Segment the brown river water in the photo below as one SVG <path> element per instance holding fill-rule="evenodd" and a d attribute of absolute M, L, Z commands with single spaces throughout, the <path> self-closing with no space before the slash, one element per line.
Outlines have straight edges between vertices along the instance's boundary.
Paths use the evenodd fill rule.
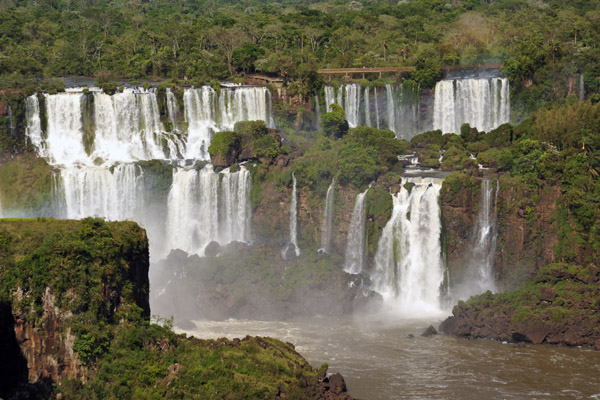
<path fill-rule="evenodd" d="M 426 320 L 407 320 L 381 315 L 364 318 L 353 317 L 321 318 L 273 322 L 242 320 L 212 321 L 195 321 L 196 329 L 184 331 L 189 335 L 201 338 L 236 337 L 241 338 L 247 335 L 271 336 L 295 344 L 297 350 L 316 368 L 327 361 L 330 373 L 340 372 L 344 376 L 350 395 L 363 400 L 414 399 L 600 399 L 600 352 L 586 348 L 570 348 L 545 345 L 519 345 L 483 340 L 468 340 L 442 335 L 421 338 L 420 333 L 431 323 L 437 328 L 440 321 Z M 415 338 L 407 338 L 410 333 Z"/>

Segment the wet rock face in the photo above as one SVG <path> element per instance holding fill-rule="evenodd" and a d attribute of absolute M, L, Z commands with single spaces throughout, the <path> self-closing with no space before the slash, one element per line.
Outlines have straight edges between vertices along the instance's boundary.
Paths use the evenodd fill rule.
<path fill-rule="evenodd" d="M 496 203 L 498 236 L 494 262 L 494 275 L 498 288 L 502 291 L 516 289 L 533 278 L 539 268 L 555 261 L 554 248 L 558 241 L 556 224 L 554 216 L 556 209 L 556 201 L 560 196 L 560 186 L 547 186 L 535 189 L 525 186 L 517 180 L 509 177 L 501 176 L 498 181 L 500 186 Z M 444 230 L 445 251 L 452 284 L 459 284 L 467 278 L 465 267 L 472 241 L 473 227 L 477 220 L 480 192 L 480 180 L 465 175 L 456 180 L 461 182 L 454 189 L 445 183 L 441 192 L 441 211 Z"/>

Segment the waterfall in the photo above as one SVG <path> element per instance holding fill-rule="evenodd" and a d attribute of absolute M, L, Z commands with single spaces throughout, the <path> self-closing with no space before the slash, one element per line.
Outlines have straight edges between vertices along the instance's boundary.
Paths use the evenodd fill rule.
<path fill-rule="evenodd" d="M 415 178 L 406 178 L 406 182 L 413 187 L 409 190 L 403 185 L 400 190 L 393 198 L 393 210 L 392 215 L 382 232 L 375 257 L 375 266 L 372 276 L 373 288 L 383 296 L 384 302 L 396 311 L 406 316 L 436 315 L 440 313 L 440 286 L 443 281 L 443 266 L 440 239 L 441 229 L 440 210 L 438 198 L 442 180 L 434 178 Z"/>
<path fill-rule="evenodd" d="M 37 95 L 33 95 L 26 98 L 25 102 L 26 106 L 26 135 L 29 140 L 37 151 L 40 157 L 47 157 L 41 125 L 39 102 Z"/>
<path fill-rule="evenodd" d="M 379 113 L 378 100 L 377 89 L 375 86 L 374 90 L 374 94 L 375 112 L 376 128 L 379 129 L 380 129 L 380 117 Z"/>
<path fill-rule="evenodd" d="M 335 89 L 331 86 L 325 86 L 324 90 L 325 104 L 326 108 L 326 112 L 331 112 L 331 105 L 335 103 L 336 102 L 335 97 Z"/>
<path fill-rule="evenodd" d="M 348 84 L 344 86 L 345 90 L 345 94 L 344 109 L 346 113 L 346 118 L 348 122 L 349 126 L 353 128 L 360 125 L 360 105 L 361 89 L 359 84 Z"/>
<path fill-rule="evenodd" d="M 173 181 L 168 197 L 168 211 L 166 227 L 168 244 L 167 249 L 179 248 L 189 253 L 204 254 L 205 247 L 213 240 L 223 245 L 233 241 L 250 242 L 250 222 L 251 218 L 250 197 L 250 190 L 251 184 L 249 171 L 243 167 L 238 171 L 233 173 L 227 170 L 220 174 L 213 171 L 212 165 L 207 165 L 199 171 L 195 169 L 179 169 L 174 172 Z"/>
<path fill-rule="evenodd" d="M 326 195 L 324 212 L 323 213 L 323 219 L 321 229 L 321 251 L 327 253 L 331 252 L 332 229 L 333 221 L 333 212 L 335 189 L 335 177 L 334 177 L 328 188 Z"/>
<path fill-rule="evenodd" d="M 337 102 L 344 110 L 350 127 L 363 125 L 379 129 L 388 129 L 393 131 L 397 138 L 409 140 L 419 132 L 419 117 L 418 113 L 420 97 L 418 85 L 410 82 L 406 82 L 399 85 L 385 84 L 385 94 L 380 101 L 377 86 L 371 91 L 370 87 L 365 87 L 361 94 L 360 84 L 343 84 L 336 90 L 330 86 L 325 87 L 324 92 L 327 110 L 329 112 L 331 103 Z M 380 103 L 383 107 L 380 114 Z"/>
<path fill-rule="evenodd" d="M 365 242 L 366 196 L 369 189 L 357 195 L 349 228 L 348 234 L 347 245 L 345 254 L 344 271 L 351 274 L 357 274 L 361 272 L 364 266 L 366 241 Z"/>
<path fill-rule="evenodd" d="M 187 140 L 187 146 L 184 158 L 210 160 L 208 149 L 213 133 L 219 131 L 232 130 L 236 122 L 250 120 L 262 120 L 270 127 L 275 127 L 271 114 L 272 109 L 270 92 L 266 88 L 256 87 L 221 88 L 220 93 L 208 86 L 185 89 L 183 95 L 185 114 L 185 119 L 188 125 Z"/>
<path fill-rule="evenodd" d="M 147 228 L 153 249 L 161 248 L 166 251 L 177 248 L 202 254 L 205 246 L 213 239 L 223 245 L 232 241 L 251 241 L 250 172 L 242 167 L 238 172 L 224 171 L 215 174 L 210 165 L 200 171 L 178 167 L 174 169 L 173 182 L 168 195 L 165 215 L 152 211 L 157 205 L 155 198 L 163 195 L 145 190 L 143 169 L 134 162 L 157 159 L 171 159 L 173 164 L 179 165 L 184 154 L 187 158 L 203 159 L 208 156 L 200 151 L 207 147 L 213 130 L 232 129 L 235 122 L 248 119 L 263 120 L 272 127 L 270 92 L 266 88 L 250 87 L 222 88 L 219 94 L 208 86 L 201 89 L 185 89 L 183 113 L 178 110 L 175 95 L 168 89 L 166 93 L 166 116 L 175 129 L 170 132 L 162 125 L 155 90 L 127 89 L 113 95 L 107 95 L 97 89 L 85 95 L 81 88 L 53 95 L 46 95 L 47 132 L 42 132 L 39 99 L 36 95 L 26 98 L 26 135 L 38 154 L 59 170 L 55 186 L 54 216 L 65 218 L 102 217 L 112 220 L 134 220 Z M 181 123 L 182 116 L 187 123 Z"/>
<path fill-rule="evenodd" d="M 64 200 L 63 208 L 64 212 L 63 217 L 70 219 L 79 219 L 90 216 L 99 217 L 104 217 L 110 220 L 136 220 L 141 222 L 143 215 L 140 210 L 143 205 L 142 174 L 141 168 L 133 164 L 118 164 L 112 170 L 107 168 L 81 166 L 62 169 L 60 173 L 59 186 L 59 191 Z"/>
<path fill-rule="evenodd" d="M 283 253 L 284 258 L 286 258 L 286 254 L 289 248 L 292 246 L 297 258 L 300 254 L 300 250 L 298 246 L 297 239 L 297 194 L 295 173 L 293 171 L 292 176 L 292 191 L 289 216 L 290 216 L 289 224 L 290 230 L 290 240 L 288 245 L 284 248 Z"/>
<path fill-rule="evenodd" d="M 504 78 L 491 78 L 489 79 L 469 79 L 443 80 L 437 83 L 435 89 L 433 124 L 433 129 L 440 129 L 445 133 L 460 133 L 461 124 L 468 123 L 473 127 L 487 132 L 510 120 L 509 81 Z"/>
<path fill-rule="evenodd" d="M 12 136 L 15 136 L 15 132 L 16 128 L 15 124 L 14 119 L 12 108 L 10 105 L 7 105 L 8 116 L 9 124 L 9 130 Z"/>
<path fill-rule="evenodd" d="M 183 145 L 179 143 L 173 143 L 171 139 L 164 134 L 166 131 L 161 121 L 156 94 L 151 91 L 126 89 L 121 93 L 110 95 L 99 92 L 93 94 L 94 106 L 94 149 L 91 160 L 99 158 L 105 161 L 116 162 L 131 162 L 137 160 L 164 159 L 169 158 L 171 152 L 177 153 Z M 165 142 L 167 147 L 162 147 Z"/>
<path fill-rule="evenodd" d="M 322 125 L 321 116 L 321 112 L 320 108 L 319 99 L 317 95 L 314 96 L 315 101 L 315 105 L 316 119 L 316 129 L 319 130 L 320 130 Z"/>
<path fill-rule="evenodd" d="M 368 126 L 372 126 L 371 120 L 370 103 L 370 91 L 368 86 L 364 90 L 364 95 L 365 115 L 365 125 Z"/>
<path fill-rule="evenodd" d="M 173 131 L 179 131 L 177 122 L 179 115 L 179 111 L 176 98 L 174 94 L 169 87 L 166 90 L 166 102 L 169 121 L 171 123 Z"/>
<path fill-rule="evenodd" d="M 395 99 L 396 97 L 394 90 L 390 84 L 386 84 L 386 91 L 387 119 L 388 129 L 394 132 L 397 130 L 396 125 L 396 115 L 395 111 L 397 107 Z"/>
<path fill-rule="evenodd" d="M 471 250 L 469 256 L 468 263 L 471 275 L 465 283 L 464 288 L 458 290 L 460 297 L 465 298 L 491 290 L 493 292 L 497 291 L 493 274 L 494 258 L 497 240 L 497 208 L 496 208 L 499 185 L 496 180 L 495 188 L 490 179 L 484 179 L 481 184 L 481 190 L 478 215 L 476 224 L 474 228 Z"/>
<path fill-rule="evenodd" d="M 48 161 L 52 164 L 71 165 L 77 162 L 86 162 L 89 158 L 84 148 L 83 139 L 83 118 L 82 109 L 83 93 L 62 93 L 54 95 L 45 95 L 47 118 L 47 137 L 45 142 L 46 146 Z M 38 154 L 43 154 L 40 147 Z M 29 139 L 34 143 L 34 138 Z"/>

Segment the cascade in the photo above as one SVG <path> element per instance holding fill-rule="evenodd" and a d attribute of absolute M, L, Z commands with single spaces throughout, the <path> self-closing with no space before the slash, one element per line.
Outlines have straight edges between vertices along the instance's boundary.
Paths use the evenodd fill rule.
<path fill-rule="evenodd" d="M 104 217 L 110 220 L 134 220 L 142 222 L 143 215 L 140 210 L 143 205 L 142 174 L 141 168 L 133 164 L 118 164 L 112 169 L 98 167 L 80 166 L 61 169 L 59 184 L 59 196 L 61 196 L 63 213 L 62 217 L 70 219 L 79 219 L 90 216 L 99 217 Z"/>
<path fill-rule="evenodd" d="M 236 121 L 262 119 L 272 128 L 270 92 L 265 88 L 247 87 L 222 88 L 219 95 L 211 88 L 185 89 L 183 114 L 179 111 L 174 93 L 166 91 L 167 116 L 175 133 L 167 132 L 161 121 L 155 92 L 138 89 L 125 89 L 120 93 L 108 95 L 96 89 L 85 95 L 81 88 L 54 95 L 45 95 L 46 112 L 48 121 L 46 135 L 41 128 L 40 106 L 37 95 L 26 98 L 26 135 L 40 156 L 59 169 L 55 184 L 55 203 L 52 208 L 54 217 L 73 218 L 98 216 L 113 220 L 133 219 L 147 228 L 154 247 L 162 247 L 167 251 L 173 248 L 202 253 L 206 245 L 213 240 L 225 244 L 235 240 L 249 242 L 251 237 L 250 172 L 243 167 L 235 173 L 226 170 L 216 174 L 210 165 L 199 171 L 176 167 L 168 197 L 166 216 L 149 213 L 154 193 L 145 194 L 142 168 L 134 163 L 139 160 L 170 159 L 177 165 L 183 156 L 202 160 L 206 156 L 196 144 L 202 133 L 193 130 L 203 126 L 216 129 L 231 129 Z M 187 124 L 178 125 L 182 114 Z M 202 145 L 207 146 L 211 136 L 205 135 L 208 139 Z M 167 236 L 163 242 L 159 239 L 166 232 Z"/>
<path fill-rule="evenodd" d="M 325 104 L 326 108 L 326 112 L 331 112 L 331 104 L 333 104 L 336 102 L 335 97 L 335 89 L 331 86 L 325 86 L 324 90 Z"/>
<path fill-rule="evenodd" d="M 25 101 L 26 107 L 26 135 L 29 140 L 37 150 L 40 157 L 47 157 L 47 154 L 45 150 L 45 145 L 41 125 L 39 102 L 37 95 L 32 95 L 27 97 Z"/>
<path fill-rule="evenodd" d="M 320 130 L 322 125 L 321 116 L 321 111 L 319 102 L 319 98 L 316 94 L 314 97 L 315 101 L 316 119 L 316 129 L 319 130 Z"/>
<path fill-rule="evenodd" d="M 368 85 L 364 90 L 364 94 L 365 114 L 365 125 L 370 127 L 372 126 L 371 119 L 370 95 L 370 91 Z"/>
<path fill-rule="evenodd" d="M 417 85 L 408 83 L 397 85 L 386 84 L 385 89 L 385 95 L 380 100 L 376 86 L 372 92 L 368 86 L 361 92 L 360 84 L 343 84 L 337 90 L 329 85 L 324 88 L 326 107 L 329 113 L 331 103 L 338 103 L 344 110 L 350 127 L 355 127 L 360 125 L 391 130 L 395 133 L 396 137 L 409 140 L 419 132 L 419 89 Z M 380 101 L 383 105 L 381 114 L 380 112 Z"/>
<path fill-rule="evenodd" d="M 177 122 L 180 113 L 177 105 L 177 101 L 175 96 L 171 89 L 167 87 L 166 92 L 166 102 L 168 115 L 173 131 L 179 131 L 179 128 Z"/>
<path fill-rule="evenodd" d="M 129 162 L 140 160 L 175 158 L 183 146 L 181 142 L 165 135 L 166 130 L 161 123 L 156 94 L 152 91 L 133 89 L 126 89 L 121 93 L 110 95 L 100 92 L 93 93 L 94 125 L 93 152 L 89 158 L 93 162 L 98 158 L 110 162 Z M 60 132 L 49 131 L 49 136 Z M 167 146 L 162 146 L 164 141 Z"/>
<path fill-rule="evenodd" d="M 391 84 L 386 84 L 386 95 L 387 117 L 387 126 L 390 131 L 396 132 L 396 115 L 395 111 L 397 107 L 395 99 L 396 95 L 393 88 Z"/>
<path fill-rule="evenodd" d="M 435 315 L 440 313 L 440 286 L 443 281 L 443 266 L 440 241 L 441 229 L 440 211 L 438 200 L 442 179 L 424 177 L 406 178 L 407 185 L 402 185 L 400 190 L 393 198 L 393 211 L 390 219 L 382 231 L 375 257 L 375 266 L 371 277 L 374 289 L 382 295 L 385 303 L 395 311 L 407 316 Z"/>
<path fill-rule="evenodd" d="M 375 86 L 374 90 L 374 94 L 375 112 L 376 128 L 379 129 L 380 129 L 380 117 L 379 113 L 378 100 L 377 89 Z"/>
<path fill-rule="evenodd" d="M 186 88 L 183 95 L 185 114 L 185 119 L 188 125 L 187 142 L 187 147 L 184 158 L 209 160 L 208 147 L 213 133 L 219 131 L 232 130 L 236 122 L 241 121 L 263 120 L 267 126 L 273 128 L 274 124 L 271 114 L 272 109 L 270 92 L 264 87 L 250 87 L 222 88 L 219 93 L 207 85 L 200 88 Z"/>
<path fill-rule="evenodd" d="M 14 115 L 13 117 L 12 107 L 9 105 L 7 105 L 8 116 L 9 124 L 9 129 L 12 136 L 15 136 L 15 132 L 16 128 L 14 121 Z"/>
<path fill-rule="evenodd" d="M 477 221 L 474 229 L 471 250 L 469 256 L 469 267 L 471 274 L 470 279 L 466 282 L 465 287 L 458 291 L 461 298 L 467 298 L 473 295 L 482 293 L 488 290 L 495 292 L 496 288 L 493 274 L 494 258 L 497 240 L 497 210 L 496 208 L 499 185 L 496 181 L 495 188 L 490 179 L 484 179 L 481 184 L 481 191 Z"/>
<path fill-rule="evenodd" d="M 172 185 L 168 195 L 168 207 L 166 228 L 168 245 L 166 250 L 178 248 L 187 252 L 203 255 L 205 247 L 212 241 L 216 241 L 222 245 L 235 241 L 250 242 L 250 231 L 251 212 L 250 203 L 250 191 L 251 183 L 249 171 L 243 166 L 236 173 L 226 170 L 221 173 L 214 172 L 212 165 L 208 164 L 199 171 L 195 169 L 178 169 L 174 172 Z"/>
<path fill-rule="evenodd" d="M 366 244 L 365 240 L 366 200 L 366 196 L 369 189 L 357 195 L 349 228 L 348 234 L 347 245 L 345 254 L 344 271 L 351 274 L 357 274 L 361 272 L 364 266 L 365 256 L 365 248 Z"/>
<path fill-rule="evenodd" d="M 504 78 L 493 78 L 485 79 L 467 79 L 443 80 L 437 83 L 435 89 L 433 124 L 433 129 L 440 129 L 445 133 L 460 133 L 461 124 L 468 123 L 473 127 L 487 132 L 510 120 L 509 81 Z"/>
<path fill-rule="evenodd" d="M 300 256 L 300 250 L 298 246 L 297 239 L 297 193 L 295 173 L 293 171 L 292 176 L 292 191 L 290 207 L 290 218 L 289 222 L 290 232 L 290 240 L 288 246 L 283 249 L 283 253 L 284 259 L 288 248 L 289 249 L 292 245 L 296 256 Z"/>
<path fill-rule="evenodd" d="M 335 190 L 335 177 L 334 177 L 328 188 L 326 195 L 325 206 L 323 214 L 323 220 L 321 230 L 321 251 L 327 253 L 331 252 L 332 229 L 333 221 L 333 210 Z"/>
<path fill-rule="evenodd" d="M 344 108 L 349 126 L 353 128 L 360 125 L 360 105 L 361 89 L 359 84 L 348 84 L 343 86 L 345 90 Z"/>

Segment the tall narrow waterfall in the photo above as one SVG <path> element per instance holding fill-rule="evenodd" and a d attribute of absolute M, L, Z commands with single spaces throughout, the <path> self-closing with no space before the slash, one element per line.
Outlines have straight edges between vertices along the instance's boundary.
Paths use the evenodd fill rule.
<path fill-rule="evenodd" d="M 38 156 L 43 157 L 47 156 L 41 125 L 39 102 L 37 95 L 33 95 L 26 98 L 26 123 L 27 121 L 26 130 L 26 135 L 29 140 L 38 151 Z"/>
<path fill-rule="evenodd" d="M 167 236 L 169 243 L 167 249 L 179 248 L 190 253 L 203 254 L 206 245 L 212 241 L 216 241 L 221 244 L 226 244 L 232 241 L 242 241 L 247 242 L 251 241 L 250 230 L 251 213 L 250 202 L 250 172 L 243 166 L 239 171 L 232 173 L 227 170 L 220 174 L 213 171 L 212 165 L 208 165 L 199 171 L 192 169 L 180 169 L 174 172 L 173 182 L 168 197 Z"/>
<path fill-rule="evenodd" d="M 347 244 L 345 255 L 344 271 L 351 274 L 357 274 L 361 272 L 364 266 L 366 241 L 365 240 L 366 196 L 369 189 L 357 195 L 349 228 Z"/>
<path fill-rule="evenodd" d="M 504 78 L 490 78 L 488 79 L 467 79 L 443 80 L 437 83 L 435 89 L 433 124 L 433 129 L 440 129 L 445 133 L 460 133 L 461 124 L 468 123 L 473 127 L 487 132 L 510 120 L 509 81 Z"/>
<path fill-rule="evenodd" d="M 315 123 L 317 131 L 321 129 L 322 122 L 321 117 L 321 111 L 319 102 L 319 98 L 316 94 L 314 97 L 315 103 L 316 119 Z"/>
<path fill-rule="evenodd" d="M 494 261 L 497 239 L 497 198 L 499 185 L 497 181 L 494 183 L 489 179 L 484 179 L 481 184 L 481 190 L 477 222 L 474 228 L 470 253 L 467 261 L 470 273 L 463 285 L 463 287 L 457 288 L 457 295 L 464 299 L 476 294 L 482 293 L 488 290 L 495 292 L 496 290 L 495 280 L 493 274 Z"/>
<path fill-rule="evenodd" d="M 440 286 L 443 281 L 443 266 L 440 240 L 441 228 L 440 211 L 438 200 L 442 180 L 434 178 L 408 178 L 398 194 L 393 197 L 393 213 L 383 230 L 375 257 L 375 267 L 372 273 L 373 288 L 383 296 L 385 302 L 395 311 L 405 316 L 418 316 L 438 314 L 440 310 Z M 405 186 L 411 187 L 410 191 Z"/>
<path fill-rule="evenodd" d="M 172 126 L 172 130 L 179 131 L 179 128 L 177 122 L 179 118 L 179 114 L 180 112 L 178 107 L 176 98 L 174 94 L 169 87 L 166 91 L 166 101 L 167 109 L 169 120 Z"/>
<path fill-rule="evenodd" d="M 323 218 L 321 230 L 321 248 L 320 250 L 326 253 L 331 253 L 331 245 L 333 229 L 333 210 L 335 190 L 335 176 L 328 188 L 326 195 L 325 206 L 323 214 Z"/>
<path fill-rule="evenodd" d="M 297 239 L 297 184 L 296 180 L 295 173 L 292 173 L 292 192 L 290 206 L 289 218 L 290 237 L 289 244 L 284 248 L 283 253 L 285 259 L 287 252 L 292 246 L 297 258 L 300 254 L 300 250 L 298 246 Z"/>

